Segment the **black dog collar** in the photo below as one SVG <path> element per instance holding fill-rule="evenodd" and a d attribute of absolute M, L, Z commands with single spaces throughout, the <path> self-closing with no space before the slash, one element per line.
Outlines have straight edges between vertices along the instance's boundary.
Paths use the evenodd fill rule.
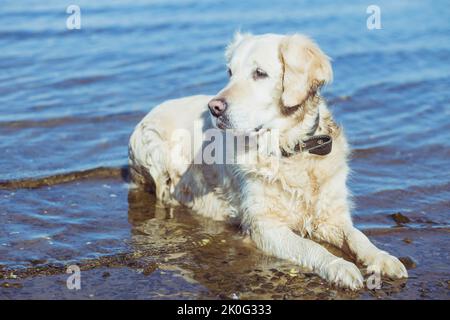
<path fill-rule="evenodd" d="M 332 149 L 332 140 L 331 136 L 327 135 L 314 135 L 316 136 L 311 136 L 299 142 L 294 146 L 293 151 L 289 152 L 281 148 L 281 154 L 285 157 L 289 157 L 297 153 L 304 152 L 308 152 L 311 154 L 324 156 L 330 153 Z"/>

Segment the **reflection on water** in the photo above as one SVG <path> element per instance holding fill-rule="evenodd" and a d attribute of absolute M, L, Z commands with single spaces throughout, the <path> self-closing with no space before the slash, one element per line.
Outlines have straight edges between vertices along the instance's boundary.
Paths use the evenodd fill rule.
<path fill-rule="evenodd" d="M 196 216 L 182 209 L 171 210 L 156 207 L 154 199 L 142 190 L 134 189 L 129 192 L 129 219 L 132 223 L 132 243 L 133 251 L 142 253 L 154 267 L 153 272 L 162 271 L 174 272 L 190 283 L 200 284 L 197 297 L 214 298 L 231 298 L 236 295 L 241 298 L 286 299 L 303 299 L 386 298 L 430 298 L 446 295 L 447 289 L 449 254 L 444 245 L 449 234 L 449 229 L 425 230 L 417 231 L 407 228 L 385 229 L 374 229 L 366 231 L 377 245 L 400 256 L 414 257 L 414 265 L 408 266 L 411 276 L 410 280 L 395 280 L 383 279 L 383 290 L 356 293 L 332 288 L 317 276 L 288 262 L 264 255 L 242 236 L 236 227 Z M 326 246 L 332 253 L 350 259 L 336 248 Z M 150 207 L 156 208 L 152 211 L 147 211 L 147 219 L 141 213 Z M 432 256 L 432 261 L 427 265 L 422 264 Z M 425 243 L 423 239 L 428 239 L 431 243 Z M 145 209 L 140 207 L 145 202 Z"/>
<path fill-rule="evenodd" d="M 135 189 L 129 192 L 129 218 L 133 225 L 132 230 L 132 245 L 134 252 L 143 252 L 151 257 L 151 261 L 156 265 L 156 269 L 174 271 L 183 277 L 186 281 L 200 284 L 208 290 L 199 296 L 230 298 L 234 295 L 244 298 L 315 298 L 319 292 L 322 298 L 330 298 L 338 296 L 354 296 L 354 294 L 334 291 L 323 294 L 323 281 L 306 270 L 302 270 L 290 263 L 266 256 L 260 252 L 251 244 L 249 240 L 240 235 L 239 228 L 193 215 L 183 209 L 170 209 L 158 208 L 153 199 L 144 191 Z M 146 208 L 153 207 L 153 212 L 147 211 L 147 219 L 142 216 L 142 202 Z"/>
<path fill-rule="evenodd" d="M 136 189 L 129 189 L 126 173 L 128 139 L 135 125 L 155 105 L 166 99 L 195 94 L 215 94 L 227 81 L 222 52 L 235 30 L 283 33 L 301 32 L 312 36 L 333 60 L 335 82 L 323 91 L 338 122 L 342 123 L 354 151 L 351 166 L 353 170 L 349 185 L 355 196 L 354 221 L 381 247 L 399 256 L 410 256 L 417 264 L 406 284 L 391 283 L 380 293 L 363 292 L 359 297 L 369 298 L 376 294 L 416 298 L 447 297 L 449 274 L 448 242 L 450 198 L 450 140 L 447 135 L 450 129 L 449 8 L 446 1 L 422 2 L 379 1 L 383 29 L 368 31 L 365 26 L 367 2 L 355 1 L 350 4 L 314 3 L 303 1 L 245 1 L 228 3 L 193 0 L 169 1 L 121 1 L 106 4 L 83 0 L 77 2 L 82 11 L 82 30 L 74 31 L 65 30 L 66 8 L 58 0 L 2 1 L 0 16 L 0 152 L 0 276 L 8 275 L 11 269 L 25 279 L 0 279 L 0 295 L 31 297 L 42 295 L 42 288 L 53 297 L 65 297 L 63 286 L 55 280 L 64 265 L 75 262 L 83 265 L 92 290 L 101 297 L 215 297 L 235 293 L 245 297 L 340 298 L 351 294 L 319 285 L 321 280 L 306 273 L 290 272 L 296 266 L 264 256 L 242 237 L 237 228 L 199 218 L 181 209 L 170 212 L 155 206 L 153 196 Z M 398 224 L 391 216 L 400 211 L 410 222 Z M 19 281 L 22 288 L 2 287 L 4 281 Z M 113 284 L 130 290 L 111 293 Z M 104 272 L 112 273 L 110 277 L 102 278 Z"/>

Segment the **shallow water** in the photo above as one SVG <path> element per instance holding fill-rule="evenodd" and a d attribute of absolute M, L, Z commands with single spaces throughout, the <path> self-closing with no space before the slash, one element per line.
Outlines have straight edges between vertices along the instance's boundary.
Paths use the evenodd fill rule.
<path fill-rule="evenodd" d="M 383 30 L 366 29 L 366 1 L 348 4 L 254 1 L 235 3 L 196 1 L 112 1 L 98 5 L 88 1 L 76 1 L 82 12 L 82 30 L 66 30 L 66 6 L 55 0 L 18 2 L 7 0 L 0 5 L 0 171 L 0 298 L 90 298 L 226 298 L 236 294 L 242 298 L 448 298 L 450 275 L 448 242 L 450 198 L 450 120 L 450 10 L 446 1 L 420 2 L 380 1 Z M 296 266 L 265 256 L 244 241 L 236 229 L 200 219 L 181 209 L 171 214 L 155 206 L 153 196 L 128 188 L 126 168 L 128 139 L 135 125 L 153 106 L 169 98 L 216 92 L 227 82 L 222 50 L 238 28 L 244 31 L 284 33 L 301 32 L 312 36 L 333 60 L 335 82 L 324 90 L 335 117 L 344 127 L 354 152 L 351 164 L 353 171 L 349 185 L 355 196 L 354 221 L 378 246 L 402 257 L 410 257 L 416 263 L 407 282 L 384 282 L 383 290 L 352 293 L 332 288 L 308 273 L 291 272 Z M 64 267 L 73 263 L 82 265 L 84 290 L 75 293 L 66 289 Z M 410 221 L 400 225 L 390 216 L 400 211 Z"/>

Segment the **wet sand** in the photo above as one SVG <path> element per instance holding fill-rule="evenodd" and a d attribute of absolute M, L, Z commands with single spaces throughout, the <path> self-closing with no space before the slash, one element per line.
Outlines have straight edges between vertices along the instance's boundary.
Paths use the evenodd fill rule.
<path fill-rule="evenodd" d="M 365 229 L 364 231 L 376 245 L 402 258 L 411 277 L 406 280 L 396 280 L 382 279 L 382 288 L 378 290 L 363 290 L 355 292 L 330 286 L 316 275 L 293 264 L 263 254 L 241 235 L 237 227 L 198 217 L 183 209 L 169 210 L 155 206 L 154 196 L 144 190 L 124 188 L 128 183 L 121 177 L 99 179 L 104 169 L 100 169 L 96 177 L 85 173 L 71 176 L 76 181 L 60 184 L 60 178 L 45 181 L 33 182 L 33 187 L 52 184 L 50 192 L 54 198 L 66 194 L 72 187 L 80 193 L 92 195 L 91 190 L 101 190 L 103 186 L 108 185 L 107 192 L 97 199 L 105 212 L 117 210 L 116 202 L 109 199 L 126 199 L 128 210 L 127 221 L 120 221 L 116 228 L 129 228 L 130 235 L 117 240 L 116 253 L 107 254 L 99 243 L 82 246 L 74 243 L 71 250 L 50 244 L 39 254 L 45 258 L 31 259 L 18 267 L 0 266 L 0 297 L 8 299 L 220 299 L 450 299 L 449 253 L 446 247 L 450 229 L 432 225 L 418 229 L 413 228 L 397 215 L 392 217 L 393 226 L 389 228 Z M 81 290 L 69 290 L 66 285 L 67 278 L 66 269 L 71 264 L 77 264 L 81 270 Z M 347 259 L 351 259 L 335 248 L 327 246 L 330 251 Z M 23 255 L 24 243 L 17 243 L 14 249 Z M 79 194 L 72 194 L 73 199 L 87 199 Z M 98 221 L 98 223 L 108 227 L 108 221 Z M 76 255 L 84 258 L 72 259 L 67 258 Z M 55 258 L 68 262 L 51 262 Z M 20 192 L 16 192 L 15 197 L 21 197 Z M 116 169 L 117 174 L 124 169 Z M 110 198 L 111 193 L 117 196 Z"/>

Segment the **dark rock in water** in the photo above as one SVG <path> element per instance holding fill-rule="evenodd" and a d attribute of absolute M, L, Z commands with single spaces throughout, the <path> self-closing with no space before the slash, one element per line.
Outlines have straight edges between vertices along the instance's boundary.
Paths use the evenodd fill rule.
<path fill-rule="evenodd" d="M 409 223 L 410 221 L 410 219 L 401 213 L 400 212 L 396 212 L 398 213 L 392 214 L 390 215 L 393 220 L 397 223 L 400 224 Z"/>
<path fill-rule="evenodd" d="M 147 276 L 153 273 L 158 267 L 158 265 L 153 263 L 151 264 L 150 264 L 144 268 L 143 273 L 143 274 Z"/>
<path fill-rule="evenodd" d="M 412 239 L 408 238 L 404 238 L 403 241 L 404 242 L 408 244 L 412 243 L 413 242 Z"/>
<path fill-rule="evenodd" d="M 102 275 L 103 278 L 106 278 L 110 276 L 111 274 L 108 272 L 104 272 Z"/>
<path fill-rule="evenodd" d="M 407 257 L 401 257 L 398 259 L 402 262 L 406 269 L 413 269 L 417 266 L 415 261 L 410 257 L 406 256 Z"/>

